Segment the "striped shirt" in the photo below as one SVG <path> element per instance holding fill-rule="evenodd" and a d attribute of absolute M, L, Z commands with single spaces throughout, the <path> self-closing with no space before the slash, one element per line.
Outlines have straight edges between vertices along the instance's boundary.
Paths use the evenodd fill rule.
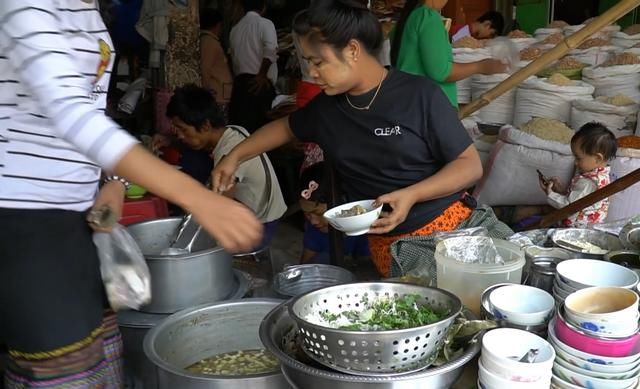
<path fill-rule="evenodd" d="M 97 189 L 102 168 L 111 169 L 137 141 L 105 115 L 106 97 L 114 55 L 111 40 L 98 11 L 97 0 L 0 0 L 0 208 L 46 209 L 51 208 L 84 211 L 92 205 Z"/>

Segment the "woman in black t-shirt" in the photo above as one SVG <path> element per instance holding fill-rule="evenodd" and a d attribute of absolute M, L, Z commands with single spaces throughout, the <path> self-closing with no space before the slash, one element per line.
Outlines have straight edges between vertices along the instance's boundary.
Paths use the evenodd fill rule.
<path fill-rule="evenodd" d="M 225 191 L 234 184 L 234 174 L 239 164 L 259 154 L 286 144 L 294 138 L 319 144 L 336 170 L 347 199 L 351 201 L 373 198 L 390 209 L 370 229 L 369 238 L 373 259 L 380 273 L 385 276 L 390 275 L 391 261 L 389 247 L 395 240 L 412 235 L 425 235 L 438 231 L 453 230 L 471 214 L 471 210 L 460 202 L 463 191 L 482 176 L 482 168 L 478 154 L 447 98 L 435 84 L 425 78 L 385 68 L 375 58 L 383 40 L 380 24 L 367 8 L 353 0 L 316 0 L 311 7 L 296 16 L 294 26 L 304 57 L 309 63 L 309 73 L 323 90 L 311 103 L 287 117 L 264 126 L 225 157 L 213 171 L 214 190 Z"/>

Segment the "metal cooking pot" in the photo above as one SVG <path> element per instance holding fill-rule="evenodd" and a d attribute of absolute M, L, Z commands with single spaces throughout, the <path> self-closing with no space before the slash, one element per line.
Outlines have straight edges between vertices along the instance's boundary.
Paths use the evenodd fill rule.
<path fill-rule="evenodd" d="M 273 289 L 279 295 L 287 298 L 296 297 L 313 290 L 325 287 L 354 282 L 356 280 L 354 274 L 343 268 L 337 266 L 318 264 L 306 264 L 286 267 L 284 271 L 275 275 L 273 282 Z"/>
<path fill-rule="evenodd" d="M 264 348 L 258 334 L 260 324 L 264 317 L 282 301 L 271 299 L 245 299 L 195 307 L 175 313 L 156 326 L 144 338 L 144 353 L 157 368 L 158 389 L 285 389 L 290 388 L 280 371 L 250 376 L 214 376 L 188 372 L 185 368 L 203 359 L 215 355 L 234 351 Z"/>
<path fill-rule="evenodd" d="M 575 253 L 582 259 L 603 259 L 606 253 L 600 254 L 590 253 L 585 251 L 578 247 L 573 246 L 572 241 L 585 242 L 592 244 L 607 252 L 624 249 L 622 243 L 617 236 L 601 231 L 588 229 L 568 228 L 556 230 L 553 234 L 552 239 L 553 243 L 557 246 Z"/>
<path fill-rule="evenodd" d="M 128 382 L 127 386 L 132 388 L 157 389 L 156 368 L 144 355 L 143 346 L 144 337 L 150 329 L 169 316 L 169 314 L 155 314 L 132 311 L 122 311 L 117 314 L 119 328 L 122 336 L 124 352 L 123 352 L 125 376 Z"/>
<path fill-rule="evenodd" d="M 633 270 L 640 275 L 640 252 L 636 251 L 628 250 L 620 250 L 616 251 L 613 251 L 605 255 L 605 260 L 628 268 Z"/>
<path fill-rule="evenodd" d="M 167 218 L 133 224 L 128 227 L 129 232 L 138 244 L 148 264 L 151 276 L 152 300 L 148 305 L 141 307 L 140 311 L 152 313 L 173 313 L 182 309 L 206 303 L 220 301 L 226 298 L 233 292 L 234 284 L 234 275 L 231 256 L 216 244 L 215 239 L 204 233 L 200 234 L 193 245 L 193 253 L 173 256 L 166 256 L 160 255 L 163 249 L 168 248 L 183 218 Z"/>
<path fill-rule="evenodd" d="M 531 260 L 531 263 L 523 284 L 541 289 L 553 295 L 553 288 L 557 265 L 567 259 L 563 258 L 551 257 L 538 257 Z"/>
<path fill-rule="evenodd" d="M 123 339 L 124 355 L 124 367 L 129 389 L 158 389 L 156 368 L 144 354 L 143 347 L 144 338 L 148 331 L 163 320 L 169 316 L 169 314 L 155 314 L 129 310 L 117 312 L 117 319 L 120 331 Z M 250 289 L 250 278 L 249 274 L 235 270 L 236 286 L 232 295 L 228 296 L 230 300 L 235 300 L 243 298 Z"/>
<path fill-rule="evenodd" d="M 436 368 L 431 368 L 414 373 L 397 376 L 375 377 L 350 375 L 333 371 L 321 366 L 303 363 L 295 359 L 283 350 L 287 344 L 282 338 L 290 334 L 291 330 L 297 328 L 295 322 L 289 314 L 288 305 L 285 303 L 276 308 L 266 316 L 260 327 L 260 337 L 266 348 L 277 356 L 280 361 L 283 374 L 294 389 L 421 389 L 425 388 L 434 389 L 448 389 L 460 378 L 466 364 L 473 360 L 480 350 L 480 342 L 471 343 L 459 358 Z M 469 313 L 469 319 L 474 319 Z"/>

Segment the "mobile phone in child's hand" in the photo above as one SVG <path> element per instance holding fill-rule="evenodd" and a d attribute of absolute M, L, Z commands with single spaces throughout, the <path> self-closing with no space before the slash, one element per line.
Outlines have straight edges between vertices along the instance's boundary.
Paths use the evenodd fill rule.
<path fill-rule="evenodd" d="M 539 179 L 543 186 L 546 187 L 551 183 L 551 180 L 547 177 L 538 169 L 535 171 L 537 171 Z"/>

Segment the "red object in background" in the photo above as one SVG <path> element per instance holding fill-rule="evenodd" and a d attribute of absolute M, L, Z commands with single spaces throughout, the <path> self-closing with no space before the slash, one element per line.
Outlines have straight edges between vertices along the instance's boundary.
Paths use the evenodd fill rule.
<path fill-rule="evenodd" d="M 119 224 L 126 225 L 161 218 L 169 217 L 168 206 L 165 200 L 153 195 L 146 195 L 142 198 L 138 199 L 126 199 L 124 204 L 122 217 Z"/>
<path fill-rule="evenodd" d="M 172 146 L 167 146 L 169 147 L 165 147 L 160 150 L 162 154 L 160 156 L 164 161 L 172 165 L 178 165 L 180 161 L 181 157 L 181 154 L 178 149 Z"/>

